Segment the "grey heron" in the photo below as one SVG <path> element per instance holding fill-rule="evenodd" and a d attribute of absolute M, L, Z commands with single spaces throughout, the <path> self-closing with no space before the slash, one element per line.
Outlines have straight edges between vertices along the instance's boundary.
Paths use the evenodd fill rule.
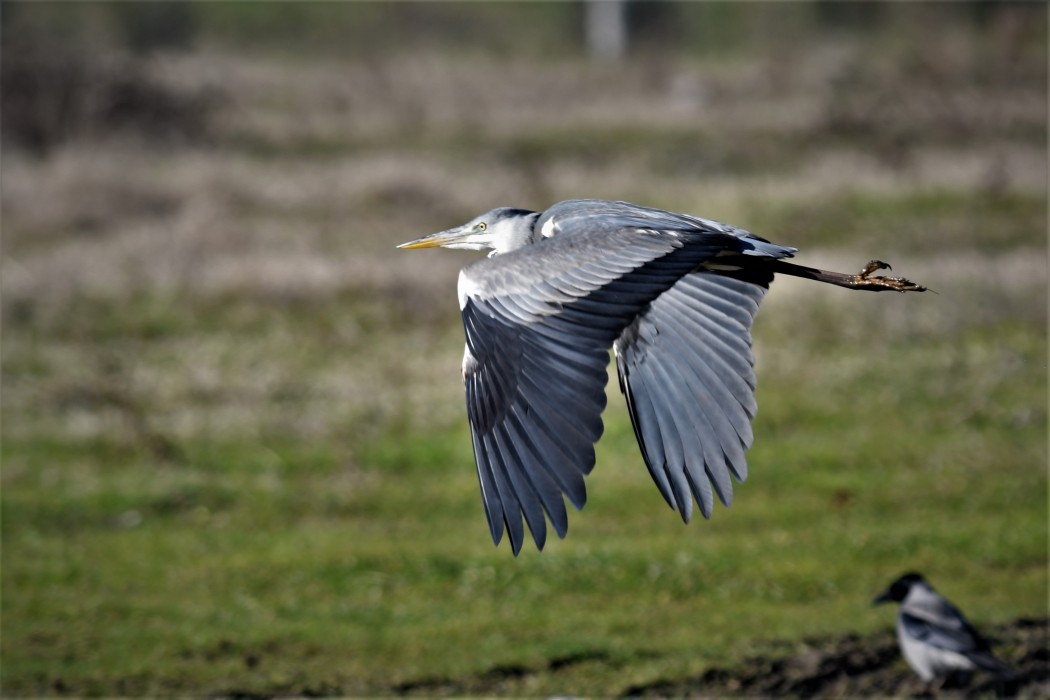
<path fill-rule="evenodd" d="M 595 465 L 594 445 L 602 434 L 609 347 L 615 351 L 620 386 L 645 463 L 666 502 L 688 523 L 695 499 L 705 519 L 711 516 L 715 495 L 728 507 L 733 495 L 732 477 L 742 482 L 748 474 L 744 454 L 753 442 L 751 422 L 757 412 L 750 325 L 775 273 L 799 276 L 852 289 L 918 291 L 926 289 L 903 278 L 872 275 L 889 265 L 873 260 L 855 276 L 786 263 L 797 249 L 772 243 L 745 230 L 703 218 L 617 201 L 579 199 L 560 202 L 543 212 L 499 207 L 456 227 L 402 244 L 400 248 L 492 249 L 488 258 L 471 263 L 460 272 L 457 290 L 467 339 L 462 371 L 478 476 L 491 537 L 498 546 L 505 528 L 516 556 L 525 538 L 521 516 L 540 550 L 547 537 L 545 514 L 560 538 L 568 531 L 564 496 L 579 510 L 586 501 L 584 478 Z"/>
<path fill-rule="evenodd" d="M 988 643 L 953 604 L 934 590 L 920 574 L 912 572 L 902 575 L 892 583 L 888 589 L 874 599 L 873 604 L 896 602 L 900 604 L 897 622 L 897 636 L 902 653 L 910 667 L 927 683 L 938 677 L 958 672 L 967 673 L 979 669 L 996 674 L 1010 674 L 1012 669 L 993 655 Z"/>

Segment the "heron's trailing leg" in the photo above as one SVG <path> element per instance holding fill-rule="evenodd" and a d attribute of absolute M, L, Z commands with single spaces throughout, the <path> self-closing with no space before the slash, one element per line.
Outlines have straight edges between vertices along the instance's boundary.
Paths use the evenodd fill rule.
<path fill-rule="evenodd" d="M 876 271 L 882 269 L 891 269 L 891 265 L 879 260 L 873 260 L 867 263 L 858 274 L 853 275 L 807 267 L 779 260 L 770 262 L 774 272 L 815 280 L 851 289 L 871 291 L 897 291 L 902 293 L 910 291 L 922 292 L 928 289 L 903 277 L 871 276 Z"/>

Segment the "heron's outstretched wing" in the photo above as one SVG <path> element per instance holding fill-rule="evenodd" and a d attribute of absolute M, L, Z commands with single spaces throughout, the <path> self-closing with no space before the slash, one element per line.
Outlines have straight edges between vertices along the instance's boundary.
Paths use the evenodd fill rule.
<path fill-rule="evenodd" d="M 742 482 L 746 477 L 745 452 L 752 444 L 751 422 L 757 411 L 750 330 L 754 316 L 773 276 L 770 272 L 740 270 L 732 273 L 698 272 L 687 275 L 657 299 L 629 325 L 615 345 L 620 386 L 626 398 L 633 425 L 647 466 L 666 501 L 689 522 L 694 496 L 705 518 L 711 516 L 715 492 L 726 506 L 732 502 L 732 476 Z"/>
<path fill-rule="evenodd" d="M 593 445 L 601 435 L 609 346 L 650 302 L 698 266 L 723 252 L 755 252 L 757 243 L 729 233 L 675 220 L 675 228 L 638 228 L 638 218 L 626 224 L 613 213 L 588 218 L 560 220 L 558 235 L 528 247 L 469 265 L 460 276 L 459 293 L 467 339 L 464 366 L 467 404 L 482 495 L 493 541 L 499 543 L 505 526 L 516 554 L 524 538 L 522 515 L 539 548 L 546 539 L 545 514 L 561 537 L 568 526 L 562 494 L 579 509 L 586 500 L 583 477 L 594 465 Z M 789 255 L 791 250 L 763 242 L 772 258 Z"/>
<path fill-rule="evenodd" d="M 590 199 L 576 199 L 561 202 L 546 210 L 537 221 L 536 225 L 543 235 L 570 234 L 580 231 L 594 231 L 617 232 L 630 229 L 673 231 L 701 231 L 713 234 L 724 234 L 738 239 L 733 250 L 744 254 L 777 258 L 790 257 L 797 249 L 773 244 L 743 229 L 704 218 L 652 208 L 628 202 Z"/>

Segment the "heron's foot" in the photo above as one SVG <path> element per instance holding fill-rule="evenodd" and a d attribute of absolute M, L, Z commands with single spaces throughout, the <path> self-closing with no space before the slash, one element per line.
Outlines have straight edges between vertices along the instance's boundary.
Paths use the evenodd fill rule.
<path fill-rule="evenodd" d="M 862 279 L 866 279 L 875 271 L 883 269 L 890 270 L 892 269 L 891 265 L 878 259 L 869 261 L 859 273 L 858 277 Z"/>
<path fill-rule="evenodd" d="M 923 292 L 928 288 L 901 277 L 872 276 L 872 273 L 882 269 L 892 269 L 888 263 L 880 260 L 871 260 L 864 267 L 852 280 L 853 287 L 875 291 L 891 290 L 903 293 L 910 291 Z"/>

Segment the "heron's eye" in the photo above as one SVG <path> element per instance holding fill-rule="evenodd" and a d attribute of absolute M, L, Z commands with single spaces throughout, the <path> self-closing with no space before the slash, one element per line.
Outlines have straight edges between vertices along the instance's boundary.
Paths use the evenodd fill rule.
<path fill-rule="evenodd" d="M 487 228 L 487 224 L 484 222 L 479 222 L 476 227 L 478 231 L 485 231 Z"/>

